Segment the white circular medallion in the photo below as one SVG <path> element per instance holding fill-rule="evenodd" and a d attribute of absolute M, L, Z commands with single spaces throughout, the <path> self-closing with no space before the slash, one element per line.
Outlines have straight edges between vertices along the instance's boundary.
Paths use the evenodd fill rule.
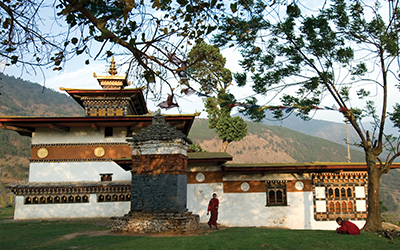
<path fill-rule="evenodd" d="M 39 150 L 38 148 L 37 155 L 39 158 L 44 158 L 48 156 L 48 150 L 45 148 L 40 148 Z"/>
<path fill-rule="evenodd" d="M 101 157 L 105 155 L 105 151 L 103 147 L 97 147 L 94 151 L 95 156 L 97 157 Z"/>
<path fill-rule="evenodd" d="M 198 173 L 196 176 L 196 180 L 199 182 L 203 182 L 205 179 L 205 175 L 202 173 Z"/>
<path fill-rule="evenodd" d="M 241 190 L 245 192 L 249 190 L 250 188 L 250 187 L 249 183 L 245 182 L 244 181 L 241 185 Z"/>
<path fill-rule="evenodd" d="M 299 181 L 298 180 L 295 184 L 295 188 L 300 191 L 301 190 L 303 190 L 304 186 L 303 182 Z"/>

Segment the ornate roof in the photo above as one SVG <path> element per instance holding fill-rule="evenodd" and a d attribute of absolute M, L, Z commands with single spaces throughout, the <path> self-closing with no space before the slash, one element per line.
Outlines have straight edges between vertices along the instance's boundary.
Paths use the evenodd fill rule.
<path fill-rule="evenodd" d="M 71 127 L 90 127 L 97 131 L 101 127 L 113 127 L 144 128 L 152 124 L 153 115 L 129 115 L 122 117 L 28 117 L 16 116 L 0 117 L 0 128 L 15 131 L 22 135 L 31 136 L 35 129 L 36 128 L 49 128 L 68 132 Z M 179 130 L 181 130 L 184 134 L 188 134 L 195 117 L 199 115 L 197 112 L 196 114 L 178 115 L 169 115 L 165 117 L 166 121 Z"/>

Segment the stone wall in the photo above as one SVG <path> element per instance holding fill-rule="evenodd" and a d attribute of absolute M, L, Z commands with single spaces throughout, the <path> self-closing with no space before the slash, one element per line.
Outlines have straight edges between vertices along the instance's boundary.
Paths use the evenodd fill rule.
<path fill-rule="evenodd" d="M 122 232 L 145 233 L 183 233 L 194 233 L 199 227 L 199 216 L 190 212 L 176 213 L 145 213 L 138 212 L 122 217 L 114 217 L 110 219 L 112 220 L 111 227 L 111 232 Z"/>
<path fill-rule="evenodd" d="M 187 175 L 178 175 L 162 174 L 160 175 L 132 175 L 131 202 L 131 213 L 138 212 L 153 212 L 160 213 L 158 212 L 180 213 L 187 210 Z"/>

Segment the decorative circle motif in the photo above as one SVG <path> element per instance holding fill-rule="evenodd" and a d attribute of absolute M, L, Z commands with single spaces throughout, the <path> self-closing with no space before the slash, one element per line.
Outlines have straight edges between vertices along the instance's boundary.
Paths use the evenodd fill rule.
<path fill-rule="evenodd" d="M 48 150 L 45 148 L 40 148 L 39 150 L 38 148 L 37 155 L 39 158 L 44 158 L 48 156 Z"/>
<path fill-rule="evenodd" d="M 248 182 L 243 182 L 241 185 L 241 190 L 245 192 L 249 190 L 250 188 L 250 186 Z"/>
<path fill-rule="evenodd" d="M 295 188 L 300 191 L 301 190 L 303 190 L 304 186 L 303 182 L 299 181 L 298 180 L 295 184 Z"/>
<path fill-rule="evenodd" d="M 105 155 L 105 151 L 103 147 L 97 147 L 94 151 L 95 156 L 97 157 L 101 157 Z"/>
<path fill-rule="evenodd" d="M 196 180 L 199 182 L 203 182 L 205 179 L 205 175 L 202 173 L 198 173 L 196 176 Z"/>

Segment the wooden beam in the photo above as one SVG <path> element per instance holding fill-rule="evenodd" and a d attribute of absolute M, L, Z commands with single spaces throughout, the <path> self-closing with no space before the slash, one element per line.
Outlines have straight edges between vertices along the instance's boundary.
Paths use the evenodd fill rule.
<path fill-rule="evenodd" d="M 182 121 L 184 122 L 174 124 L 174 126 L 176 129 L 180 129 L 184 128 L 185 124 L 186 126 L 186 121 Z"/>
<path fill-rule="evenodd" d="M 92 129 L 96 131 L 99 131 L 99 127 L 98 126 L 96 123 L 92 123 L 91 126 Z"/>
<path fill-rule="evenodd" d="M 49 127 L 50 128 L 60 131 L 69 132 L 70 130 L 70 128 L 69 127 L 56 124 L 53 124 L 49 125 Z"/>
<path fill-rule="evenodd" d="M 19 133 L 21 132 L 22 133 L 28 133 L 30 134 L 35 131 L 33 128 L 25 128 L 13 126 L 9 126 L 2 124 L 0 124 L 0 126 L 2 129 L 15 131 Z"/>

